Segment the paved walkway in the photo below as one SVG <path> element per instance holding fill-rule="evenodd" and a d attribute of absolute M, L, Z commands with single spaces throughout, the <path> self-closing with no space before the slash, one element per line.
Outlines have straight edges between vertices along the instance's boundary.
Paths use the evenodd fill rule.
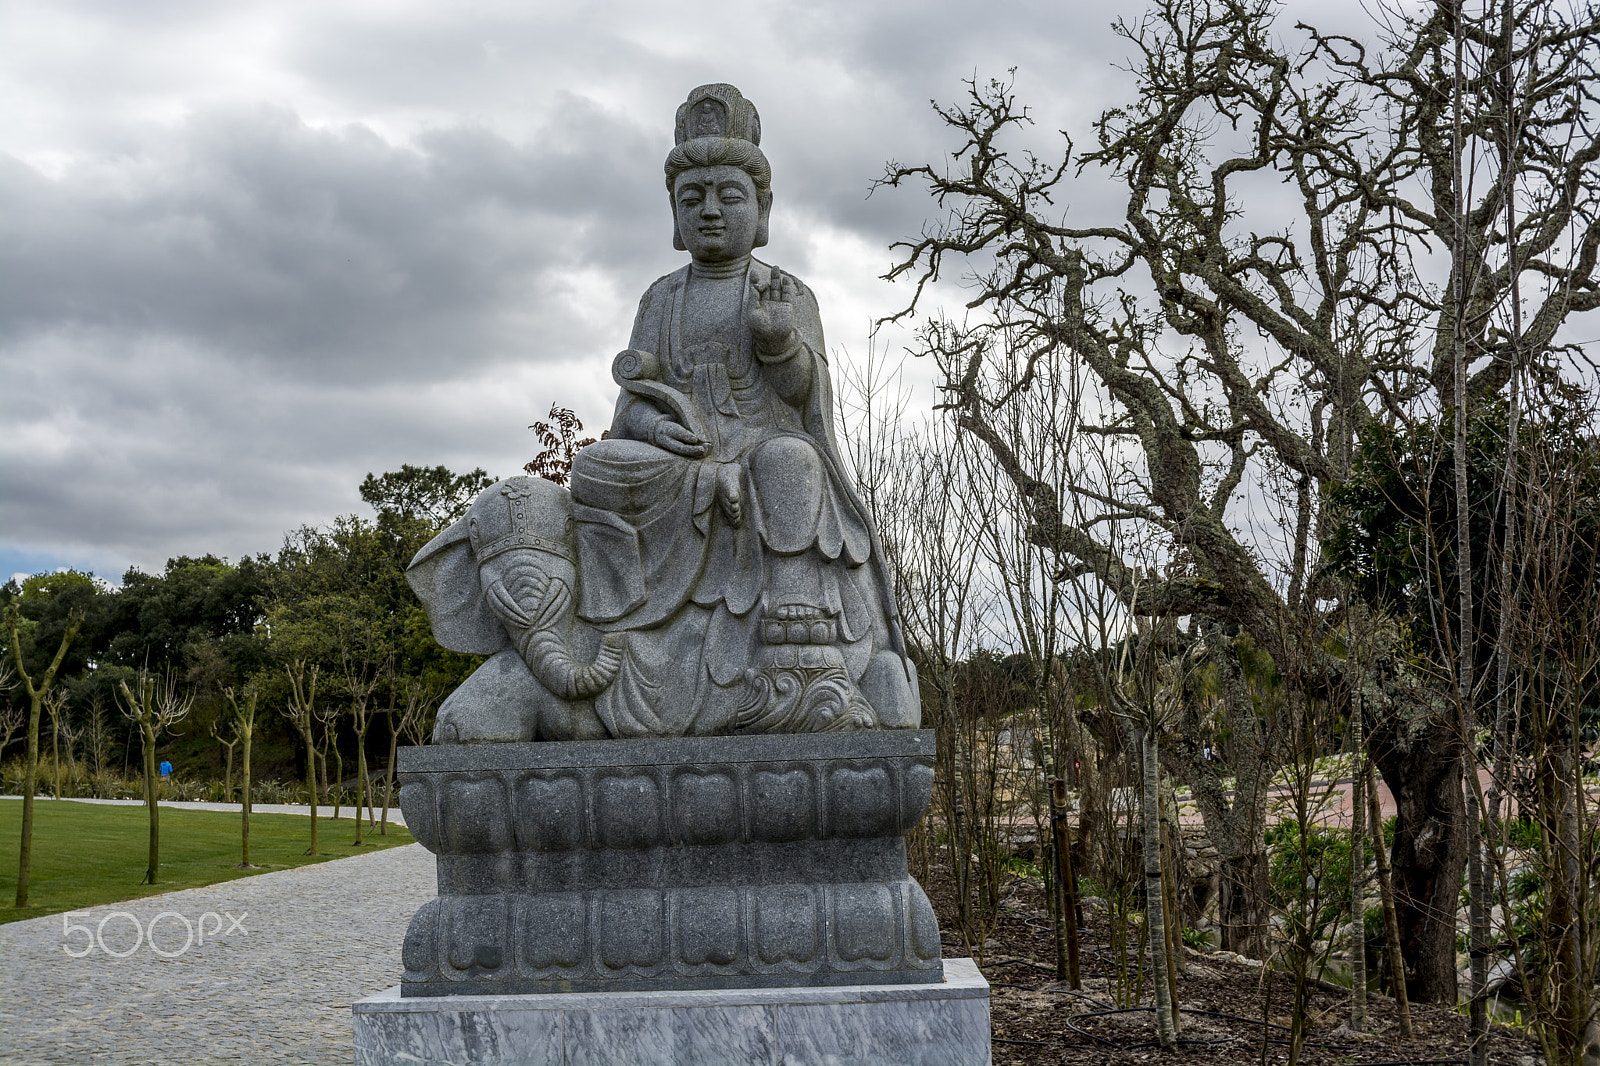
<path fill-rule="evenodd" d="M 239 813 L 241 804 L 200 801 L 175 801 L 161 800 L 162 809 L 190 809 Z M 270 804 L 252 804 L 252 813 L 310 815 L 310 805 Z M 64 797 L 60 802 L 72 802 L 111 805 L 128 805 L 145 806 L 142 799 L 105 799 L 74 797 Z M 404 825 L 404 817 L 397 803 L 389 808 L 388 819 L 392 823 Z M 332 817 L 334 809 L 332 805 L 318 805 L 317 812 L 320 817 Z M 374 820 L 381 820 L 383 808 L 379 805 L 373 808 Z M 56 802 L 53 797 L 36 796 L 35 803 Z M 341 817 L 349 817 L 352 808 L 347 804 L 340 808 Z M 0 800 L 21 800 L 19 795 L 2 795 Z"/>
<path fill-rule="evenodd" d="M 92 938 L 78 931 L 64 937 L 62 914 L 0 925 L 0 1062 L 9 1066 L 80 1066 L 256 1064 L 342 1064 L 352 1062 L 351 1002 L 399 983 L 401 942 L 409 918 L 435 891 L 434 857 L 417 844 L 78 912 L 65 921 L 98 932 L 99 942 L 78 959 Z M 186 919 L 205 937 L 185 951 Z M 154 948 L 144 933 L 164 911 L 154 927 Z"/>

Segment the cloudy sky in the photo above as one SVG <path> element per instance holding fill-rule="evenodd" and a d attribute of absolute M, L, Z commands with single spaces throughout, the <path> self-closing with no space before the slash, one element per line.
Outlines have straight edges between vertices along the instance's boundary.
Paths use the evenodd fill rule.
<path fill-rule="evenodd" d="M 731 80 L 760 108 L 777 199 L 769 257 L 817 289 L 836 361 L 864 357 L 872 318 L 896 309 L 909 293 L 881 283 L 893 240 L 916 232 L 932 205 L 916 192 L 866 193 L 887 160 L 938 160 L 951 146 L 928 102 L 958 97 L 963 77 L 1015 74 L 1048 137 L 1061 128 L 1083 139 L 1096 112 L 1128 92 L 1111 18 L 1142 10 L 1135 2 L 932 3 L 900 0 L 729 4 L 229 0 L 39 0 L 0 5 L 0 456 L 0 576 L 73 565 L 115 580 L 129 564 L 156 571 L 174 554 L 272 552 L 288 528 L 365 510 L 355 490 L 363 475 L 412 463 L 511 474 L 537 450 L 527 425 L 559 401 L 598 430 L 610 420 L 609 357 L 625 345 L 636 299 L 652 279 L 678 266 L 660 174 L 676 106 L 695 84 Z M 1285 33 L 1299 15 L 1351 17 L 1353 3 L 1290 3 Z M 1086 187 L 1072 210 L 1091 210 L 1100 192 Z"/>

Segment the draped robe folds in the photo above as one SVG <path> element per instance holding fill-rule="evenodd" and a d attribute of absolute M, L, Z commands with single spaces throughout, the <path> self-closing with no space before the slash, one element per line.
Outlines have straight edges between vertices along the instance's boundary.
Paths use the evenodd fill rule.
<path fill-rule="evenodd" d="M 629 436 L 661 414 L 633 409 L 650 401 L 623 391 L 611 436 L 577 453 L 571 480 L 581 577 L 578 615 L 601 630 L 626 632 L 626 652 L 619 676 L 595 701 L 595 709 L 613 737 L 726 732 L 757 644 L 762 613 L 780 605 L 767 601 L 777 557 L 801 560 L 817 606 L 836 617 L 847 672 L 858 682 L 883 651 L 911 678 L 880 548 L 862 501 L 841 466 L 831 415 L 832 399 L 818 306 L 809 288 L 799 284 L 791 306 L 798 344 L 790 361 L 767 366 L 756 357 L 744 314 L 744 302 L 757 298 L 750 277 L 767 277 L 771 268 L 752 260 L 745 274 L 725 282 L 695 277 L 688 266 L 655 282 L 641 300 L 629 347 L 656 355 L 661 383 L 682 395 L 691 429 L 711 446 L 703 459 L 689 459 Z M 804 469 L 821 477 L 773 478 L 756 456 L 765 445 L 770 454 L 805 455 Z M 718 486 L 739 485 L 741 521 L 731 522 L 719 498 Z"/>

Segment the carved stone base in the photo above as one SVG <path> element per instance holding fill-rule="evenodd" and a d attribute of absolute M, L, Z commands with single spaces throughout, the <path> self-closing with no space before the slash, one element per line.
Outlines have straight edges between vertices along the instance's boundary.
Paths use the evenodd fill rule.
<path fill-rule="evenodd" d="M 833 734 L 703 737 L 558 743 L 450 745 L 401 749 L 401 803 L 413 835 L 438 856 L 439 895 L 414 916 L 405 940 L 403 996 L 914 983 L 941 981 L 938 926 L 926 896 L 907 872 L 903 838 L 931 801 L 933 732 L 864 730 Z"/>
<path fill-rule="evenodd" d="M 643 1064 L 692 1063 L 701 1066 L 880 1066 L 887 1063 L 915 1063 L 927 1066 L 988 1066 L 990 1059 L 989 988 L 971 959 L 947 959 L 948 980 L 939 983 L 726 991 L 402 998 L 398 988 L 354 1003 L 355 1066 L 462 1066 L 639 1066 Z"/>

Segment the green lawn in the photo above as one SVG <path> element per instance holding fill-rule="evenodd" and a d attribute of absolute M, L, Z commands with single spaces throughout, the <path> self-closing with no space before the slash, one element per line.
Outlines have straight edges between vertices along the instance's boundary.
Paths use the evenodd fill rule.
<path fill-rule="evenodd" d="M 0 923 L 82 909 L 365 853 L 371 850 L 412 843 L 413 839 L 405 828 L 391 823 L 384 837 L 374 829 L 365 831 L 363 847 L 353 847 L 354 820 L 318 818 L 319 856 L 307 856 L 310 818 L 302 815 L 253 814 L 251 820 L 251 853 L 258 870 L 235 869 L 240 857 L 240 820 L 239 814 L 163 807 L 160 813 L 160 872 L 157 886 L 140 885 L 147 864 L 148 814 L 145 807 L 40 800 L 36 803 L 29 908 L 11 907 L 16 892 L 22 801 L 5 798 L 0 807 Z"/>

